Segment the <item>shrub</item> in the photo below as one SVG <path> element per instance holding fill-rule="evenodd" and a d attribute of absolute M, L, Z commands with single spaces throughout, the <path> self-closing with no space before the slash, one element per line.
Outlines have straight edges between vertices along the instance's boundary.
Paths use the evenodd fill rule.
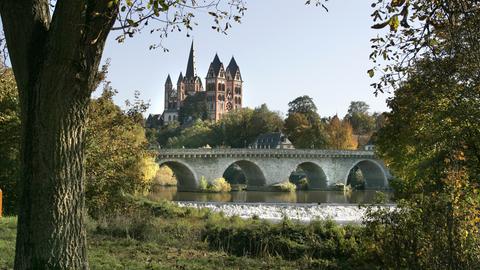
<path fill-rule="evenodd" d="M 315 260 L 317 264 L 327 264 L 334 269 L 362 269 L 361 265 L 366 265 L 365 260 L 370 256 L 365 256 L 366 250 L 363 238 L 363 228 L 354 226 L 342 226 L 330 221 L 315 221 L 309 224 L 301 224 L 286 220 L 278 224 L 255 220 L 240 220 L 232 218 L 224 222 L 217 220 L 208 222 L 202 235 L 202 240 L 206 241 L 210 248 L 227 252 L 239 256 L 279 256 L 286 259 L 293 260 L 304 258 L 309 258 Z"/>
<path fill-rule="evenodd" d="M 303 178 L 298 182 L 298 186 L 300 190 L 307 190 L 309 189 L 309 185 L 308 180 L 307 178 Z"/>
<path fill-rule="evenodd" d="M 208 190 L 211 192 L 230 192 L 231 190 L 231 185 L 223 178 L 218 178 L 214 180 L 213 181 L 208 187 Z"/>
<path fill-rule="evenodd" d="M 199 183 L 199 187 L 200 191 L 207 191 L 208 186 L 208 182 L 204 176 L 203 175 L 200 179 Z"/>
<path fill-rule="evenodd" d="M 177 186 L 177 180 L 171 168 L 167 166 L 161 166 L 158 170 L 155 177 L 152 182 L 153 185 L 168 186 Z"/>
<path fill-rule="evenodd" d="M 206 178 L 202 176 L 200 180 L 199 187 L 201 191 L 206 192 L 212 192 L 216 193 L 225 192 L 230 192 L 231 190 L 231 185 L 223 178 L 218 178 L 214 180 L 210 183 L 206 180 Z"/>
<path fill-rule="evenodd" d="M 279 183 L 273 186 L 275 190 L 282 192 L 295 192 L 296 190 L 296 185 L 288 181 L 284 181 L 284 182 Z"/>

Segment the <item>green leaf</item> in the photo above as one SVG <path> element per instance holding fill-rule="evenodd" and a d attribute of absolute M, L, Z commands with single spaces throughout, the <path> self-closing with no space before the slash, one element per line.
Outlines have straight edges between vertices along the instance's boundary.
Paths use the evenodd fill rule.
<path fill-rule="evenodd" d="M 390 30 L 395 32 L 397 31 L 399 26 L 400 26 L 400 22 L 398 16 L 394 16 L 392 17 L 391 17 L 389 21 L 390 29 Z"/>
<path fill-rule="evenodd" d="M 371 69 L 367 71 L 368 74 L 370 78 L 374 77 L 375 73 L 373 69 Z"/>

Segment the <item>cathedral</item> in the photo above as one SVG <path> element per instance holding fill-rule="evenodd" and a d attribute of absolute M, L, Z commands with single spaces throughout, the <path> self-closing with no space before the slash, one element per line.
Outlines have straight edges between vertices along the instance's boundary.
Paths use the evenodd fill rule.
<path fill-rule="evenodd" d="M 207 75 L 205 79 L 205 89 L 203 86 L 201 78 L 197 75 L 196 68 L 194 46 L 193 41 L 191 46 L 185 74 L 180 73 L 175 88 L 169 74 L 165 83 L 165 98 L 164 111 L 162 116 L 163 124 L 167 125 L 179 119 L 179 110 L 183 105 L 186 98 L 193 95 L 200 95 L 206 100 L 208 112 L 208 118 L 214 121 L 218 121 L 225 114 L 231 111 L 242 107 L 242 79 L 239 67 L 233 56 L 226 69 L 216 53 L 215 56 L 209 67 Z"/>

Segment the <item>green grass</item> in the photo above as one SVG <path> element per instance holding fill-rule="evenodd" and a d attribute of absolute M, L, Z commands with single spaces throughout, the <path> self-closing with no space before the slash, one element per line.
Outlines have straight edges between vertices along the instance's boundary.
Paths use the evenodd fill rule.
<path fill-rule="evenodd" d="M 252 219 L 244 220 L 237 217 L 227 217 L 204 209 L 182 208 L 170 202 L 152 202 L 142 198 L 128 198 L 133 200 L 133 206 L 120 215 L 97 220 L 87 219 L 89 261 L 91 269 L 252 269 L 380 269 L 362 257 L 371 258 L 367 253 L 362 236 L 363 230 L 357 227 L 339 226 L 331 222 L 313 222 L 309 224 L 300 224 L 286 220 L 277 224 Z M 0 218 L 0 270 L 11 269 L 13 264 L 16 227 L 16 218 Z"/>
<path fill-rule="evenodd" d="M 14 257 L 15 251 L 16 227 L 17 221 L 16 217 L 1 217 L 0 220 L 0 269 L 6 269 L 12 268 Z"/>
<path fill-rule="evenodd" d="M 88 256 L 91 269 L 182 269 L 306 269 L 308 262 L 300 261 L 295 262 L 272 257 L 259 258 L 239 257 L 222 252 L 209 249 L 207 243 L 201 240 L 202 231 L 209 219 L 222 217 L 204 210 L 180 209 L 167 203 L 156 204 L 157 215 L 139 222 L 133 222 L 128 218 L 118 218 L 106 221 L 88 221 Z M 15 217 L 0 218 L 0 269 L 13 269 L 16 228 L 17 221 Z"/>

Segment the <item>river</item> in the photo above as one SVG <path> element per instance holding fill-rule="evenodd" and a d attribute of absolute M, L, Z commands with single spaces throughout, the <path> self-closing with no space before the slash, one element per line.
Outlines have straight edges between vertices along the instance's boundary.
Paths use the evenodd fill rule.
<path fill-rule="evenodd" d="M 234 191 L 227 193 L 179 192 L 176 187 L 171 187 L 155 186 L 149 196 L 149 198 L 156 201 L 162 200 L 177 201 L 202 202 L 225 202 L 248 203 L 305 203 L 350 204 L 366 204 L 375 203 L 378 193 L 382 193 L 387 199 L 386 203 L 390 202 L 391 193 L 386 191 L 361 190 L 348 192 L 336 191 L 320 191 L 314 190 L 290 192 L 286 193 L 282 192 L 248 191 Z"/>

